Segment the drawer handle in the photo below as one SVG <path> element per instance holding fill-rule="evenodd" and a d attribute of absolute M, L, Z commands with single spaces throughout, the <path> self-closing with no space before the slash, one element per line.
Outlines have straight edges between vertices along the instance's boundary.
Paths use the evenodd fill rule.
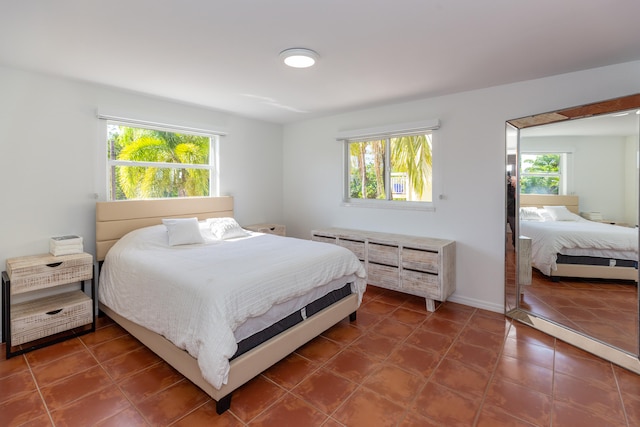
<path fill-rule="evenodd" d="M 54 263 L 46 264 L 47 268 L 48 267 L 54 268 L 59 266 L 62 265 L 62 262 L 58 262 Z"/>
<path fill-rule="evenodd" d="M 45 313 L 48 315 L 54 315 L 59 313 L 63 310 L 61 307 L 61 309 L 53 310 Z"/>

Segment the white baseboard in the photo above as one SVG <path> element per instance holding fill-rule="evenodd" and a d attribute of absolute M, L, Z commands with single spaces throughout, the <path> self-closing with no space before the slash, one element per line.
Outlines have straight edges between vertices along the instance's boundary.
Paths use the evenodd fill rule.
<path fill-rule="evenodd" d="M 490 311 L 504 314 L 504 304 L 499 304 L 491 303 L 486 301 L 469 298 L 463 296 L 459 296 L 454 294 L 447 299 L 447 301 L 453 302 L 473 307 Z"/>

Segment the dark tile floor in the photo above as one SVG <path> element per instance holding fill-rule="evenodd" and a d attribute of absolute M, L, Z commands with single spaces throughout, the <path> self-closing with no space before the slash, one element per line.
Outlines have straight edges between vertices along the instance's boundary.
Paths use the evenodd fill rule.
<path fill-rule="evenodd" d="M 100 319 L 97 332 L 0 362 L 0 425 L 5 426 L 307 426 L 556 426 L 640 426 L 640 377 L 499 314 L 445 302 L 433 313 L 425 312 L 423 299 L 369 286 L 356 322 L 341 322 L 235 392 L 230 410 L 219 417 L 210 398 L 106 317 Z"/>

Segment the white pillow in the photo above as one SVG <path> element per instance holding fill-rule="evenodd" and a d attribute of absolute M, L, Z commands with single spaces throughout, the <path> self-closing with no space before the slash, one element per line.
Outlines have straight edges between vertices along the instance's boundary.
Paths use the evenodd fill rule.
<path fill-rule="evenodd" d="M 180 218 L 162 219 L 163 224 L 166 226 L 168 234 L 169 244 L 170 246 L 205 243 L 201 234 L 198 219 L 194 217 L 195 218 Z"/>
<path fill-rule="evenodd" d="M 550 214 L 554 221 L 577 221 L 577 215 L 571 212 L 564 206 L 543 206 L 546 211 Z"/>
<path fill-rule="evenodd" d="M 234 218 L 226 217 L 221 218 L 211 218 L 206 220 L 210 223 L 210 229 L 213 235 L 218 239 L 222 240 L 240 237 L 244 237 L 249 235 L 245 230 L 241 228 Z"/>
<path fill-rule="evenodd" d="M 537 208 L 535 207 L 521 207 L 520 210 L 520 220 L 529 221 L 537 221 L 541 222 L 545 220 L 544 219 Z"/>
<path fill-rule="evenodd" d="M 554 221 L 554 220 L 550 213 L 548 212 L 543 208 L 538 208 L 538 212 L 540 215 L 542 219 L 542 221 Z"/>

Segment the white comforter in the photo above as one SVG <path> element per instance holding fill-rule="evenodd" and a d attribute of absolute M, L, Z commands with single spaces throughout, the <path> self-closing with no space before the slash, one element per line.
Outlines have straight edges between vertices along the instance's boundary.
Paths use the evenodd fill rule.
<path fill-rule="evenodd" d="M 558 253 L 569 255 L 578 255 L 637 260 L 638 256 L 638 228 L 623 227 L 591 221 L 584 219 L 573 221 L 520 221 L 520 235 L 532 238 L 532 265 L 546 275 L 550 275 L 552 271 L 557 270 L 556 262 Z"/>
<path fill-rule="evenodd" d="M 250 237 L 221 241 L 206 236 L 206 244 L 169 247 L 165 226 L 159 225 L 134 231 L 120 239 L 108 252 L 100 275 L 99 300 L 117 313 L 165 337 L 197 359 L 204 378 L 217 389 L 227 382 L 230 360 L 237 348 L 233 331 L 247 319 L 265 313 L 271 306 L 301 295 L 314 288 L 341 277 L 355 274 L 357 278 L 351 290 L 358 294 L 360 303 L 366 286 L 366 273 L 357 257 L 346 249 L 335 245 L 251 232 Z"/>

